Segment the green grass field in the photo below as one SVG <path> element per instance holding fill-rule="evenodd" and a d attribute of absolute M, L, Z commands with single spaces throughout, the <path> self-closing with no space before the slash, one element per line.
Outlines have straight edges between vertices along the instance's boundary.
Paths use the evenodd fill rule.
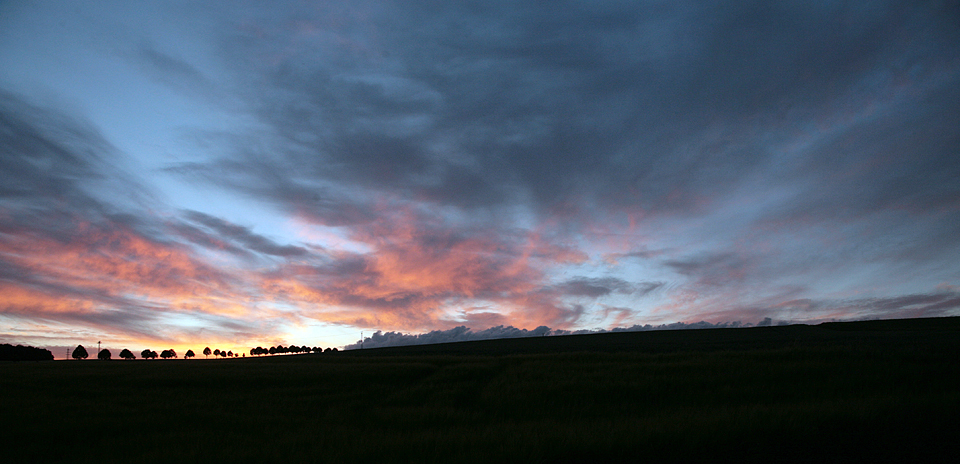
<path fill-rule="evenodd" d="M 731 460 L 747 462 L 953 462 L 960 454 L 957 432 L 960 415 L 960 317 L 742 329 L 625 333 L 503 340 L 306 355 L 221 360 L 119 361 L 66 361 L 0 364 L 3 462 L 137 463 L 142 462 L 667 462 Z"/>

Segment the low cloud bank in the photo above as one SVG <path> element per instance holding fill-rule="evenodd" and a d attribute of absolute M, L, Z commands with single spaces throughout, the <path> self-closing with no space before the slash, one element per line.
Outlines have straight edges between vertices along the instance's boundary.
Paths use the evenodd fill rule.
<path fill-rule="evenodd" d="M 373 348 L 444 343 L 494 339 L 589 334 L 612 332 L 630 332 L 660 330 L 706 329 L 717 328 L 741 328 L 757 326 L 769 326 L 775 324 L 771 318 L 764 318 L 761 322 L 754 324 L 737 321 L 713 324 L 703 321 L 692 323 L 685 323 L 681 322 L 657 325 L 639 325 L 623 328 L 569 331 L 560 329 L 553 330 L 546 326 L 540 326 L 533 330 L 519 329 L 512 326 L 496 326 L 484 330 L 476 331 L 464 326 L 460 326 L 445 330 L 436 330 L 421 334 L 406 334 L 398 332 L 386 332 L 378 331 L 370 336 L 344 347 L 347 350 L 366 348 Z"/>

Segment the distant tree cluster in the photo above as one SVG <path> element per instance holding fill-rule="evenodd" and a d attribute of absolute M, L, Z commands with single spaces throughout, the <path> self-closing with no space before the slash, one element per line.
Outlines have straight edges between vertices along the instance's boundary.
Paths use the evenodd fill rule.
<path fill-rule="evenodd" d="M 211 353 L 216 357 L 220 357 L 224 358 L 231 357 L 239 357 L 239 354 L 236 354 L 231 351 L 225 350 L 216 349 Z M 204 349 L 203 353 L 207 356 L 211 355 L 209 347 Z"/>
<path fill-rule="evenodd" d="M 29 346 L 2 344 L 0 347 L 0 361 L 42 361 L 53 360 L 55 356 L 48 350 Z"/>
<path fill-rule="evenodd" d="M 285 354 L 291 353 L 295 354 L 300 353 L 311 353 L 334 352 L 339 351 L 335 348 L 327 348 L 303 346 L 301 347 L 294 345 L 287 346 L 277 345 L 279 346 L 267 348 L 258 347 L 250 349 L 250 354 L 254 356 Z"/>

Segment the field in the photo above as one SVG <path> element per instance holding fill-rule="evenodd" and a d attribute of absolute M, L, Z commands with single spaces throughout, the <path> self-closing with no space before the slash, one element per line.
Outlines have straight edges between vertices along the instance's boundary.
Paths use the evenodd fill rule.
<path fill-rule="evenodd" d="M 960 355 L 960 317 L 755 328 L 622 333 L 504 340 L 320 354 L 220 360 L 120 361 L 61 361 L 0 364 L 0 413 L 4 462 L 139 463 L 212 462 L 669 462 L 730 460 L 746 462 L 952 462 L 960 453 Z"/>

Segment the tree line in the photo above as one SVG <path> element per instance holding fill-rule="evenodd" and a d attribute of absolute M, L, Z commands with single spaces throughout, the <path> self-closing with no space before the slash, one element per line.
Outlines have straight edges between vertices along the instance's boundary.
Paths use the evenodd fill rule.
<path fill-rule="evenodd" d="M 54 356 L 49 350 L 30 346 L 4 344 L 0 344 L 0 361 L 42 361 L 53 360 Z"/>
<path fill-rule="evenodd" d="M 314 354 L 336 352 L 337 348 L 327 348 L 291 345 L 287 347 L 280 345 L 275 347 L 263 348 L 259 346 L 250 350 L 251 356 L 257 356 L 281 354 L 314 353 Z M 145 349 L 139 353 L 142 359 L 154 359 L 158 358 L 165 359 L 178 358 L 176 351 L 172 349 L 164 350 L 159 353 L 149 349 Z M 207 358 L 211 355 L 221 358 L 228 358 L 245 357 L 246 354 L 235 353 L 230 350 L 211 349 L 207 347 L 202 350 L 202 354 Z M 71 357 L 77 360 L 87 359 L 90 355 L 82 345 L 78 345 L 72 352 Z M 119 352 L 118 357 L 125 360 L 132 360 L 137 358 L 136 354 L 125 348 Z M 97 355 L 98 360 L 111 360 L 113 355 L 109 349 L 101 349 Z M 196 356 L 193 350 L 189 349 L 184 353 L 183 358 L 188 359 Z M 53 359 L 52 352 L 49 359 Z"/>
<path fill-rule="evenodd" d="M 337 348 L 328 348 L 301 346 L 291 345 L 287 347 L 280 345 L 275 347 L 263 348 L 259 346 L 251 349 L 250 354 L 254 356 L 285 354 L 312 353 L 316 354 L 323 353 L 338 352 Z"/>

